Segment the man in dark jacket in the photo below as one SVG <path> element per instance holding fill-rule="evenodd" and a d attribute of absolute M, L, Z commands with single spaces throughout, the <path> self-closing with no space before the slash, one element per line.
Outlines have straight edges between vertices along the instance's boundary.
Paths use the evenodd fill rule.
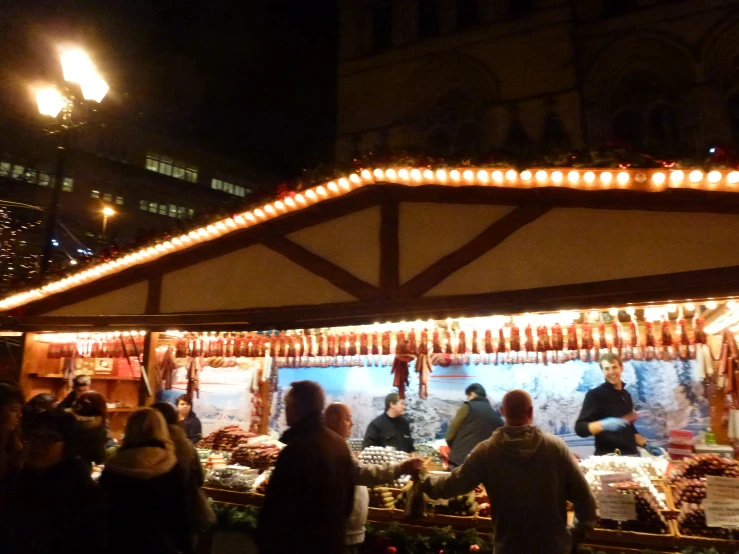
<path fill-rule="evenodd" d="M 64 410 L 72 408 L 75 402 L 80 395 L 90 390 L 91 378 L 87 375 L 77 375 L 73 380 L 73 389 L 57 406 L 60 410 Z"/>
<path fill-rule="evenodd" d="M 325 399 L 323 390 L 317 383 L 310 381 L 294 382 L 285 399 L 286 418 L 290 428 L 280 439 L 286 446 L 279 455 L 267 489 L 266 497 L 260 515 L 256 536 L 260 554 L 340 554 L 344 552 L 345 528 L 347 520 L 352 511 L 355 480 L 355 470 L 352 455 L 345 441 L 323 424 L 322 413 Z"/>
<path fill-rule="evenodd" d="M 408 420 L 404 417 L 405 407 L 404 399 L 400 399 L 398 393 L 391 393 L 385 397 L 385 413 L 374 419 L 367 427 L 363 443 L 364 449 L 369 446 L 392 447 L 398 450 L 410 453 L 414 451 L 414 445 Z"/>
<path fill-rule="evenodd" d="M 569 554 L 594 524 L 596 517 L 596 502 L 585 478 L 564 441 L 554 436 L 545 434 L 533 425 L 533 408 L 531 398 L 525 391 L 515 390 L 505 394 L 502 408 L 506 426 L 496 430 L 491 438 L 477 445 L 461 466 L 448 475 L 429 479 L 423 483 L 424 492 L 433 498 L 450 498 L 472 491 L 480 483 L 484 484 L 491 506 L 495 554 Z M 575 525 L 568 530 L 567 501 L 574 503 Z"/>
<path fill-rule="evenodd" d="M 467 400 L 459 409 L 448 429 L 445 438 L 447 443 L 451 448 L 449 459 L 451 467 L 457 467 L 462 464 L 469 453 L 481 442 L 490 438 L 495 430 L 505 425 L 502 418 L 492 407 L 486 396 L 486 391 L 482 385 L 475 383 L 465 389 Z"/>
<path fill-rule="evenodd" d="M 47 411 L 34 417 L 27 430 L 23 469 L 0 500 L 0 551 L 7 554 L 73 554 L 77 553 L 108 554 L 108 532 L 105 494 L 91 479 L 89 465 L 74 456 L 69 444 L 75 433 L 76 419 L 67 412 Z"/>
<path fill-rule="evenodd" d="M 580 414 L 576 422 L 575 431 L 581 437 L 595 436 L 595 455 L 606 455 L 618 451 L 624 455 L 638 455 L 637 445 L 644 448 L 651 454 L 657 456 L 662 454 L 661 448 L 656 443 L 649 443 L 647 439 L 638 433 L 633 423 L 636 418 L 631 397 L 622 380 L 623 366 L 621 359 L 617 354 L 609 353 L 601 356 L 600 363 L 605 380 L 603 384 L 591 390 L 586 394 Z"/>

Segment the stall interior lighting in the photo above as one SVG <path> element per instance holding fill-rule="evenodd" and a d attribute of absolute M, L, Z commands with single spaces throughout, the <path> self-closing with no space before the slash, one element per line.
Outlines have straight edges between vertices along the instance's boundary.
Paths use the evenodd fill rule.
<path fill-rule="evenodd" d="M 557 186 L 595 190 L 610 188 L 614 173 L 603 169 L 571 169 L 564 173 L 561 169 L 543 168 L 531 168 L 523 171 L 465 167 L 451 170 L 403 167 L 368 168 L 333 181 L 320 184 L 290 198 L 267 203 L 252 210 L 223 219 L 172 239 L 90 268 L 37 288 L 15 294 L 0 300 L 0 311 L 6 311 L 111 275 L 126 269 L 215 239 L 226 234 L 248 228 L 274 218 L 303 209 L 313 204 L 344 195 L 363 186 L 389 184 L 415 186 L 427 185 L 504 187 L 509 188 L 531 188 Z M 714 191 L 739 192 L 739 172 L 731 170 L 712 171 L 708 173 L 699 170 L 623 169 L 615 175 L 620 188 L 657 193 L 666 189 L 685 187 Z"/>
<path fill-rule="evenodd" d="M 118 331 L 114 332 L 100 332 L 78 333 L 41 333 L 35 336 L 35 341 L 47 343 L 66 343 L 84 340 L 105 340 L 130 337 L 142 336 L 146 336 L 146 331 Z"/>

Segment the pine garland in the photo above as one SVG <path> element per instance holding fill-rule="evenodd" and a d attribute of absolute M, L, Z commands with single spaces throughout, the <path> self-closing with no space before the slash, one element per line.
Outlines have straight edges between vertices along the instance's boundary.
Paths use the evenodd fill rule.
<path fill-rule="evenodd" d="M 383 528 L 367 525 L 366 537 L 362 549 L 362 554 L 468 554 L 472 552 L 483 554 L 492 554 L 492 548 L 488 541 L 481 536 L 476 529 L 470 529 L 462 533 L 454 532 L 451 527 L 439 528 L 430 528 L 422 535 L 408 532 L 400 523 L 394 522 Z M 211 502 L 217 517 L 217 531 L 235 531 L 253 535 L 257 526 L 259 514 L 259 508 L 251 506 L 236 506 Z M 689 548 L 682 551 L 682 554 L 719 554 L 715 548 Z M 586 547 L 579 547 L 579 554 L 605 554 L 604 551 Z M 650 550 L 644 550 L 641 554 L 659 554 Z"/>

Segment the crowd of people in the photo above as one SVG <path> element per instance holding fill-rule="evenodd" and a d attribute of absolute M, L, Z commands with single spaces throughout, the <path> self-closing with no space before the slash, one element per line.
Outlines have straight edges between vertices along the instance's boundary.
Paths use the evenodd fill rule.
<path fill-rule="evenodd" d="M 0 382 L 0 551 L 9 554 L 70 554 L 74 553 L 129 554 L 133 552 L 157 554 L 189 554 L 195 551 L 198 533 L 214 523 L 215 517 L 201 489 L 204 475 L 197 452 L 187 433 L 187 414 L 164 401 L 134 411 L 128 418 L 122 443 L 116 448 L 109 434 L 105 397 L 90 389 L 89 379 L 81 376 L 75 380 L 72 392 L 59 404 L 51 394 L 40 394 L 26 402 L 20 389 L 10 382 Z M 104 463 L 104 468 L 96 483 L 92 478 L 93 464 Z M 179 398 L 191 408 L 192 400 Z"/>
<path fill-rule="evenodd" d="M 369 499 L 367 487 L 388 483 L 402 475 L 411 475 L 416 491 L 432 498 L 449 498 L 470 492 L 483 483 L 492 508 L 493 540 L 496 554 L 569 554 L 596 521 L 596 502 L 574 457 L 562 440 L 535 427 L 532 398 L 523 390 L 509 391 L 503 398 L 500 415 L 492 408 L 484 388 L 476 383 L 464 390 L 467 398 L 446 431 L 451 474 L 429 475 L 421 458 L 412 456 L 402 463 L 360 464 L 347 445 L 354 424 L 350 407 L 339 402 L 325 406 L 325 394 L 318 382 L 294 381 L 284 400 L 288 429 L 279 440 L 284 444 L 270 478 L 255 537 L 260 554 L 358 554 L 364 541 Z M 202 491 L 204 474 L 194 444 L 203 434 L 189 397 L 179 396 L 175 406 L 162 401 L 133 412 L 127 421 L 123 442 L 112 454 L 105 451 L 110 442 L 105 398 L 90 389 L 89 378 L 78 377 L 70 394 L 58 406 L 54 397 L 45 393 L 25 402 L 21 390 L 11 383 L 0 382 L 0 543 L 3 552 L 37 554 L 74 552 L 188 554 L 194 551 L 198 533 L 214 525 L 214 515 Z M 632 401 L 621 379 L 623 369 L 620 358 L 609 353 L 600 361 L 606 383 L 588 392 L 576 428 L 581 436 L 595 435 L 596 453 L 613 452 L 635 453 L 638 445 L 655 454 L 659 449 L 636 432 Z M 393 392 L 385 398 L 385 412 L 373 420 L 365 431 L 364 446 L 387 446 L 413 453 L 414 445 L 403 399 Z M 92 465 L 106 463 L 97 483 L 90 478 Z M 567 503 L 575 510 L 574 526 L 568 528 Z"/>

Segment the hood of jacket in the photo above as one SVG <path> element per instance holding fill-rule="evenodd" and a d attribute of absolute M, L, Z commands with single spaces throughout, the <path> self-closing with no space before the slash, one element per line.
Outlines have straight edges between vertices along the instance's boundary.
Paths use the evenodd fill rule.
<path fill-rule="evenodd" d="M 92 429 L 100 426 L 103 422 L 103 418 L 100 416 L 82 416 L 77 414 L 72 411 L 71 413 L 75 416 L 78 426 L 82 429 Z"/>
<path fill-rule="evenodd" d="M 527 461 L 533 456 L 542 444 L 544 437 L 543 433 L 536 427 L 532 425 L 525 425 L 521 426 L 508 426 L 497 429 L 493 434 L 493 444 L 506 456 L 521 461 Z"/>
<path fill-rule="evenodd" d="M 105 471 L 144 480 L 161 476 L 171 471 L 177 462 L 173 446 L 170 442 L 165 448 L 157 446 L 145 446 L 126 448 L 121 449 L 105 463 Z"/>

